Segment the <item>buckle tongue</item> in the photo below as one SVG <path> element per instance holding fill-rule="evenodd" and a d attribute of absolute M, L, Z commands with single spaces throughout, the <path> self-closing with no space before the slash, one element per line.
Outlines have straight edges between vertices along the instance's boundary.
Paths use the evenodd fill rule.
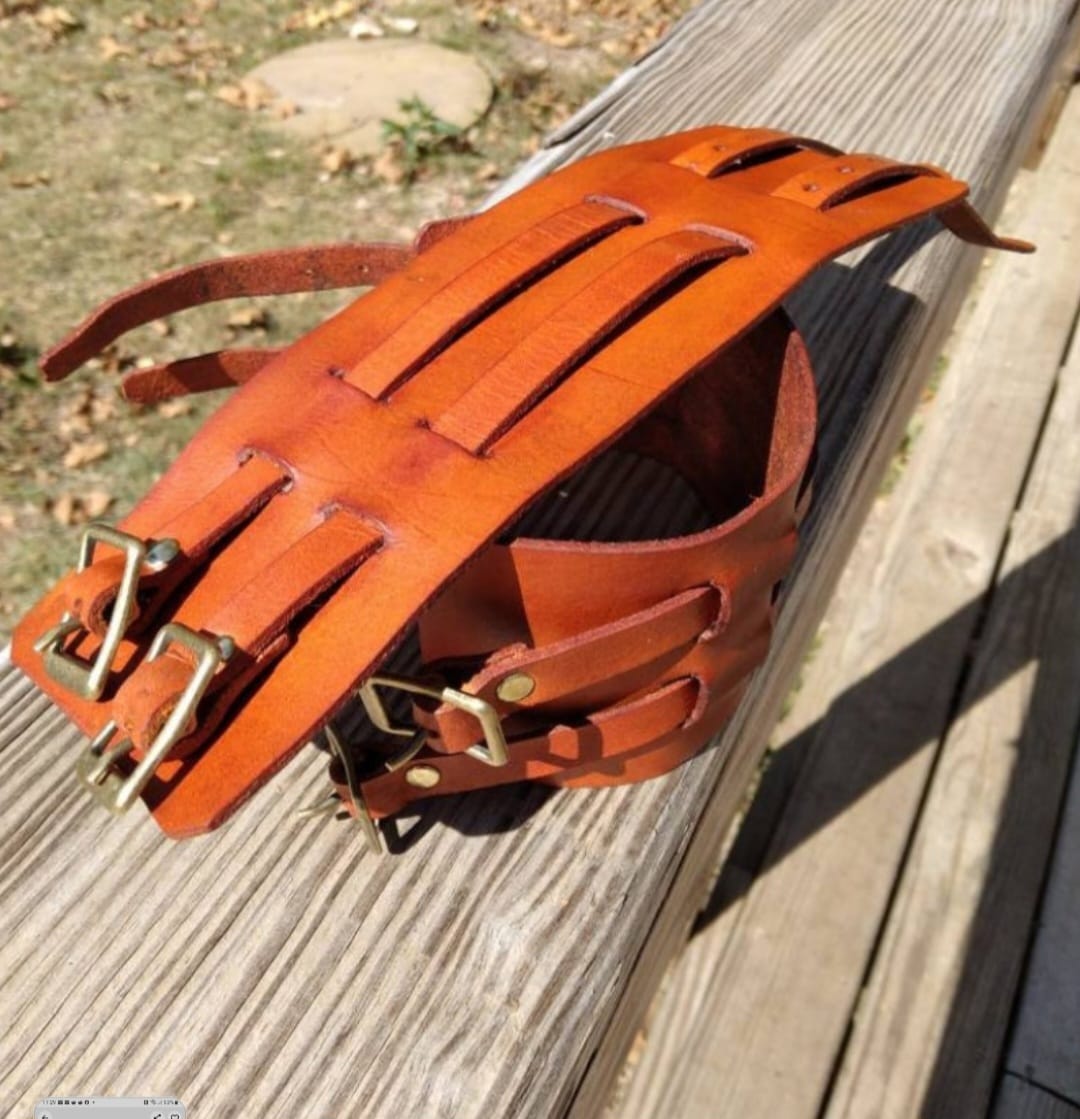
<path fill-rule="evenodd" d="M 108 746 L 117 731 L 116 721 L 109 720 L 78 759 L 76 768 L 79 779 L 105 808 L 116 815 L 126 812 L 140 795 L 158 766 L 184 734 L 187 726 L 217 669 L 233 653 L 233 642 L 227 637 L 212 638 L 201 635 L 178 623 L 169 623 L 157 633 L 146 658 L 147 663 L 156 660 L 174 643 L 182 645 L 197 657 L 197 663 L 190 680 L 170 714 L 142 758 L 126 778 L 114 769 L 114 763 L 133 749 L 133 741 L 127 737 L 114 746 Z"/>
<path fill-rule="evenodd" d="M 34 644 L 34 649 L 42 654 L 46 671 L 55 681 L 85 700 L 97 700 L 101 696 L 123 637 L 133 617 L 141 570 L 145 564 L 159 571 L 176 557 L 179 549 L 175 540 L 148 542 L 100 522 L 93 522 L 86 527 L 80 545 L 77 572 L 83 572 L 91 565 L 97 544 L 105 544 L 125 553 L 125 565 L 105 635 L 92 664 L 62 651 L 61 647 L 70 634 L 86 631 L 74 614 L 67 612 L 58 624 L 46 631 Z"/>

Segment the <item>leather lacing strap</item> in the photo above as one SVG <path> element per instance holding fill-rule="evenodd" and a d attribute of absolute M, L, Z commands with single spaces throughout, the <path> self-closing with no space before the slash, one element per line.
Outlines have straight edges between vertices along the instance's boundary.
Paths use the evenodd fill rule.
<path fill-rule="evenodd" d="M 287 646 L 281 641 L 295 615 L 375 553 L 382 543 L 381 532 L 358 515 L 341 507 L 328 510 L 319 522 L 261 570 L 254 572 L 249 581 L 200 628 L 212 634 L 228 634 L 236 650 L 215 679 L 213 689 L 215 697 L 202 704 L 198 733 L 183 738 L 170 756 L 182 758 L 198 748 L 220 719 L 232 700 Z M 118 691 L 115 710 L 117 722 L 139 749 L 147 746 L 189 682 L 191 654 L 177 645 L 155 661 L 143 663 Z M 177 662 L 188 670 L 177 672 Z M 218 706 L 216 717 L 208 708 Z"/>
<path fill-rule="evenodd" d="M 147 624 L 162 601 L 204 558 L 217 541 L 248 519 L 290 481 L 289 475 L 281 465 L 263 456 L 251 456 L 216 487 L 160 527 L 154 534 L 157 539 L 175 541 L 178 547 L 177 555 L 160 571 L 144 573 L 140 581 L 140 595 L 129 631 L 136 632 Z M 124 556 L 112 554 L 98 560 L 84 570 L 68 576 L 64 584 L 66 610 L 75 616 L 87 631 L 103 636 L 108 626 L 108 612 L 116 597 L 125 567 Z"/>
<path fill-rule="evenodd" d="M 384 398 L 430 358 L 526 284 L 535 283 L 541 275 L 616 230 L 640 220 L 634 213 L 597 201 L 585 201 L 546 218 L 524 231 L 518 238 L 469 267 L 419 305 L 389 337 L 361 358 L 343 379 L 373 397 Z"/>
<path fill-rule="evenodd" d="M 306 292 L 377 284 L 406 265 L 415 253 L 411 246 L 372 242 L 323 245 L 239 255 L 180 268 L 125 291 L 98 307 L 89 317 L 41 359 L 40 366 L 48 380 L 60 380 L 125 333 L 141 325 L 195 306 L 232 298 Z M 146 402 L 181 393 L 223 387 L 247 380 L 278 351 L 245 349 L 208 354 L 135 372 L 124 382 L 129 398 Z"/>
<path fill-rule="evenodd" d="M 713 178 L 732 170 L 749 160 L 769 155 L 802 149 L 821 152 L 828 155 L 840 154 L 837 149 L 805 137 L 795 136 L 771 129 L 752 129 L 726 128 L 717 130 L 717 135 L 686 150 L 671 160 L 672 164 L 692 171 L 707 178 Z"/>
<path fill-rule="evenodd" d="M 716 232 L 686 229 L 644 243 L 601 274 L 549 318 L 542 329 L 528 335 L 455 402 L 452 408 L 432 423 L 431 428 L 474 453 L 482 453 L 537 400 L 663 288 L 700 265 L 744 254 L 746 248 Z"/>
<path fill-rule="evenodd" d="M 847 154 L 825 161 L 791 178 L 772 192 L 772 196 L 803 205 L 823 213 L 876 187 L 895 186 L 919 178 L 948 179 L 946 173 L 933 165 L 901 163 L 873 155 Z M 1034 252 L 1034 245 L 1021 239 L 1002 237 L 996 235 L 966 199 L 962 199 L 937 212 L 936 216 L 950 231 L 967 242 L 981 246 L 1023 252 Z"/>
<path fill-rule="evenodd" d="M 625 760 L 644 748 L 652 749 L 662 739 L 690 728 L 708 706 L 708 691 L 699 679 L 687 677 L 662 685 L 645 696 L 595 712 L 575 726 L 559 725 L 536 737 L 514 741 L 511 750 L 511 761 L 507 767 L 478 766 L 467 753 L 438 758 L 436 764 L 445 788 L 483 788 L 517 780 L 539 780 L 558 777 L 569 769 L 583 767 L 616 773 Z M 429 790 L 403 782 L 399 772 L 389 772 L 361 782 L 365 807 L 375 819 L 398 812 L 407 804 L 430 795 Z M 350 792 L 333 767 L 330 772 L 344 803 L 355 811 Z"/>
<path fill-rule="evenodd" d="M 594 711 L 650 686 L 696 642 L 714 637 L 726 619 L 726 606 L 721 590 L 711 585 L 679 593 L 658 605 L 566 639 L 532 649 L 521 646 L 500 650 L 489 657 L 483 668 L 465 683 L 462 689 L 491 703 L 501 716 L 535 713 L 550 726 L 553 716 Z M 418 705 L 413 709 L 417 724 L 428 730 L 431 749 L 447 753 L 464 752 L 477 741 L 478 731 L 475 717 L 445 704 L 432 712 Z M 511 703 L 499 696 L 507 681 L 514 677 L 528 681 L 531 691 Z"/>

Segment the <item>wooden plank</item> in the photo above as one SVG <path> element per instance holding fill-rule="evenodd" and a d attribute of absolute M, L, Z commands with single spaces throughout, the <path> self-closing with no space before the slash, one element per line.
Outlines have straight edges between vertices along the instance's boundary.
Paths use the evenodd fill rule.
<path fill-rule="evenodd" d="M 1080 226 L 1075 160 L 1080 98 L 1075 98 L 1041 174 L 1027 184 L 1010 221 L 1039 240 L 1038 263 L 1007 257 L 992 260 L 973 311 L 950 347 L 948 370 L 897 490 L 871 516 L 870 530 L 846 571 L 786 727 L 784 745 L 765 778 L 765 797 L 783 804 L 783 817 L 764 857 L 765 868 L 740 904 L 717 905 L 686 961 L 681 960 L 649 1035 L 664 1037 L 660 1047 L 647 1044 L 620 1113 L 629 1117 L 660 1115 L 714 1116 L 721 1085 L 725 1115 L 815 1117 L 822 1107 L 951 707 L 978 617 L 980 596 L 988 589 L 1053 388 L 1080 297 L 1080 277 L 1072 263 Z M 737 849 L 733 856 L 744 874 L 755 869 Z"/>
<path fill-rule="evenodd" d="M 961 700 L 961 713 L 951 725 L 842 1066 L 827 1116 L 938 1117 L 957 1119 L 985 1116 L 995 1084 L 1011 1009 L 1052 845 L 1080 720 L 1080 530 L 1080 442 L 1080 344 L 1061 375 L 1032 470 L 1013 521 L 1002 567 Z M 1080 153 L 1073 146 L 1074 213 L 1080 193 Z M 1065 110 L 1076 122 L 1080 97 Z"/>
<path fill-rule="evenodd" d="M 773 658 L 720 746 L 668 777 L 641 787 L 559 795 L 516 788 L 434 804 L 422 821 L 423 836 L 390 859 L 370 859 L 347 828 L 298 823 L 290 812 L 322 789 L 322 759 L 306 758 L 259 795 L 235 824 L 208 838 L 174 846 L 136 816 L 117 822 L 93 814 L 69 778 L 78 739 L 15 672 L 0 678 L 0 756 L 0 993 L 7 1027 L 0 1041 L 0 1096 L 18 1111 L 48 1091 L 177 1094 L 194 1110 L 217 1116 L 323 1114 L 525 1117 L 598 1110 L 638 1014 L 699 903 L 719 838 L 758 759 L 779 704 L 975 262 L 978 254 L 919 229 L 822 272 L 796 302 L 815 352 L 824 395 L 819 501 Z M 1016 163 L 1069 24 L 1069 0 L 1010 1 L 994 21 L 974 21 L 945 0 L 835 6 L 822 0 L 710 0 L 613 95 L 578 139 L 615 127 L 622 140 L 710 119 L 765 121 L 943 164 L 974 181 L 976 200 L 992 214 Z M 581 150 L 568 144 L 555 161 Z"/>
<path fill-rule="evenodd" d="M 993 1115 L 994 1119 L 1080 1119 L 1080 1107 L 1050 1093 L 1039 1087 L 1009 1074 L 1005 1080 Z"/>
<path fill-rule="evenodd" d="M 1006 1060 L 1006 1069 L 1074 1102 L 1080 1110 L 1080 768 L 1074 759 L 1073 774 L 1038 922 L 1036 936 L 1022 990 L 1017 1017 Z"/>

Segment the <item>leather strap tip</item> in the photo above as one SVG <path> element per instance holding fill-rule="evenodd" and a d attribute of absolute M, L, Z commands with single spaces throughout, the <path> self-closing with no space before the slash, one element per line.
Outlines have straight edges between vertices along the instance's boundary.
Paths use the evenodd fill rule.
<path fill-rule="evenodd" d="M 967 242 L 984 247 L 1007 251 L 1023 253 L 1033 253 L 1036 248 L 1035 244 L 1022 239 L 998 236 L 967 200 L 962 200 L 939 212 L 939 217 L 943 224 L 954 234 Z"/>
<path fill-rule="evenodd" d="M 82 364 L 82 361 L 73 360 L 69 357 L 65 346 L 62 344 L 47 351 L 39 358 L 38 367 L 47 382 L 57 382 L 63 380 Z"/>

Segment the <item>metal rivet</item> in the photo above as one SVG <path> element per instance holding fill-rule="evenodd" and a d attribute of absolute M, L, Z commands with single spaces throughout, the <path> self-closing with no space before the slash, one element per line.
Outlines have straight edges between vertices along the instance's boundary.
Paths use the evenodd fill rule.
<path fill-rule="evenodd" d="M 405 774 L 405 779 L 407 783 L 415 787 L 427 789 L 435 786 L 441 781 L 441 773 L 435 766 L 421 764 L 410 767 Z"/>
<path fill-rule="evenodd" d="M 503 701 L 512 703 L 519 702 L 532 694 L 536 687 L 535 680 L 528 674 L 521 672 L 515 672 L 503 679 L 498 686 L 496 690 L 497 697 Z"/>
<path fill-rule="evenodd" d="M 807 192 L 814 192 L 819 190 L 820 186 L 815 183 L 808 183 L 803 185 L 803 190 Z"/>
<path fill-rule="evenodd" d="M 180 550 L 178 542 L 174 539 L 169 538 L 150 542 L 144 561 L 147 566 L 154 570 L 159 570 L 167 566 L 176 558 Z"/>

